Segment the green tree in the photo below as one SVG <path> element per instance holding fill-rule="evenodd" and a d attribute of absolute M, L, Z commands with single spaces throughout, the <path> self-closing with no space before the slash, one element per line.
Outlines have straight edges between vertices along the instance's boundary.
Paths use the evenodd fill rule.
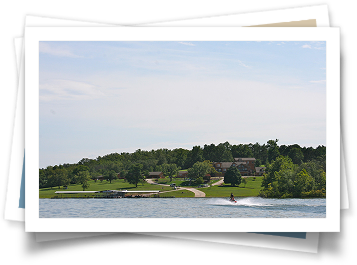
<path fill-rule="evenodd" d="M 208 171 L 204 178 L 205 182 L 209 182 L 211 178 L 212 177 L 216 175 L 217 173 L 218 175 L 218 173 L 215 168 L 214 169 L 213 163 L 208 160 L 203 161 L 209 165 L 209 167 Z M 208 174 L 210 175 L 207 175 Z"/>
<path fill-rule="evenodd" d="M 268 161 L 269 163 L 277 158 L 280 154 L 279 149 L 277 144 L 278 140 L 278 139 L 274 140 L 270 140 L 267 142 L 268 156 Z"/>
<path fill-rule="evenodd" d="M 223 143 L 218 144 L 215 149 L 214 161 L 227 162 L 233 162 L 234 159 L 233 158 L 231 150 L 232 146 L 227 142 Z"/>
<path fill-rule="evenodd" d="M 178 165 L 171 163 L 173 164 L 163 164 L 162 167 L 162 171 L 164 175 L 169 176 L 170 180 L 171 182 L 173 177 L 173 176 L 177 175 L 179 169 L 180 168 L 176 166 Z"/>
<path fill-rule="evenodd" d="M 301 149 L 302 148 L 294 147 L 289 151 L 288 155 L 292 160 L 294 164 L 295 164 L 301 165 L 302 161 L 303 163 L 304 157 L 303 153 Z"/>
<path fill-rule="evenodd" d="M 287 198 L 289 197 L 293 197 L 294 185 L 294 180 L 296 173 L 294 169 L 287 167 L 286 167 L 277 172 L 274 172 L 276 181 L 273 182 L 271 186 L 275 188 L 274 193 L 275 191 L 274 197 L 278 197 L 282 196 Z"/>
<path fill-rule="evenodd" d="M 295 170 L 297 166 L 293 164 L 291 158 L 289 157 L 283 156 L 279 156 L 270 164 L 268 164 L 266 168 L 266 172 L 263 177 L 262 183 L 262 187 L 267 188 L 269 184 L 273 185 L 273 182 L 277 180 L 276 175 L 275 173 L 278 172 L 283 169 L 288 169 Z"/>
<path fill-rule="evenodd" d="M 110 182 L 110 183 L 117 178 L 117 173 L 113 170 L 109 171 L 107 171 L 104 175 L 105 179 L 109 180 Z"/>
<path fill-rule="evenodd" d="M 205 160 L 215 161 L 219 161 L 215 159 L 217 158 L 216 157 L 215 152 L 216 148 L 215 144 L 211 143 L 213 144 L 209 145 L 205 144 L 203 150 L 203 156 Z"/>
<path fill-rule="evenodd" d="M 90 185 L 89 182 L 91 179 L 91 177 L 88 171 L 79 171 L 77 177 L 79 183 L 82 184 L 83 191 L 88 188 L 89 188 Z"/>
<path fill-rule="evenodd" d="M 251 149 L 250 145 L 244 144 L 240 144 L 238 145 L 233 145 L 231 149 L 232 154 L 234 158 L 243 157 L 253 157 L 252 147 Z"/>
<path fill-rule="evenodd" d="M 45 171 L 40 169 L 39 172 L 39 188 L 42 188 L 47 187 L 48 183 L 48 177 L 46 175 Z"/>
<path fill-rule="evenodd" d="M 143 177 L 149 177 L 150 173 L 149 170 L 144 170 L 142 174 L 145 176 Z"/>
<path fill-rule="evenodd" d="M 229 183 L 233 186 L 238 185 L 240 185 L 241 181 L 241 176 L 240 172 L 237 167 L 231 166 L 232 167 L 228 168 L 224 176 L 224 183 Z"/>
<path fill-rule="evenodd" d="M 175 158 L 175 162 L 178 167 L 183 168 L 185 165 L 187 158 L 187 156 L 190 151 L 182 148 L 177 148 L 179 149 L 174 149 L 173 151 Z"/>
<path fill-rule="evenodd" d="M 187 157 L 187 161 L 186 166 L 188 167 L 192 167 L 196 162 L 200 162 L 204 161 L 203 154 L 203 149 L 199 146 L 194 146 L 190 152 L 189 153 Z"/>
<path fill-rule="evenodd" d="M 61 186 L 70 184 L 69 183 L 68 175 L 66 169 L 62 168 L 62 169 L 58 167 L 53 167 L 56 168 L 52 171 L 51 182 L 50 180 L 51 185 L 60 187 Z"/>
<path fill-rule="evenodd" d="M 294 180 L 294 184 L 293 195 L 295 197 L 301 197 L 301 193 L 303 192 L 310 191 L 312 190 L 313 180 L 311 176 L 309 175 L 305 169 L 301 170 L 296 176 Z"/>
<path fill-rule="evenodd" d="M 244 189 L 247 183 L 248 182 L 247 177 L 243 177 L 241 181 L 241 183 L 245 184 L 244 185 Z"/>
<path fill-rule="evenodd" d="M 200 177 L 196 179 L 195 182 L 196 185 L 200 185 L 204 183 L 204 181 L 202 177 Z"/>
<path fill-rule="evenodd" d="M 316 188 L 319 190 L 326 190 L 326 175 L 325 171 L 321 170 L 320 170 L 319 174 L 318 181 Z"/>
<path fill-rule="evenodd" d="M 142 173 L 142 167 L 144 167 L 140 164 L 136 163 L 131 165 L 126 175 L 126 179 L 130 184 L 134 184 L 136 188 L 137 186 L 137 184 L 145 179 Z"/>
<path fill-rule="evenodd" d="M 196 162 L 192 167 L 188 169 L 188 177 L 193 180 L 195 180 L 199 178 L 201 178 L 203 179 L 208 172 L 210 168 L 209 164 L 205 162 Z"/>
<path fill-rule="evenodd" d="M 86 161 L 86 159 L 82 159 L 79 163 L 79 165 L 76 165 L 73 169 L 71 173 L 69 174 L 70 182 L 71 184 L 75 184 L 79 183 L 79 179 L 78 181 L 77 177 L 78 176 L 80 171 L 88 171 L 89 173 L 89 169 L 88 167 L 81 164 L 84 161 Z"/>
<path fill-rule="evenodd" d="M 264 188 L 261 192 L 261 195 L 268 197 L 286 198 L 293 197 L 298 198 L 304 195 L 308 194 L 315 189 L 315 180 L 304 168 L 302 169 L 296 165 L 292 163 L 291 158 L 282 156 L 279 156 L 273 163 L 269 165 L 269 172 L 264 176 L 263 180 L 263 184 Z M 272 174 L 274 177 L 272 178 Z"/>

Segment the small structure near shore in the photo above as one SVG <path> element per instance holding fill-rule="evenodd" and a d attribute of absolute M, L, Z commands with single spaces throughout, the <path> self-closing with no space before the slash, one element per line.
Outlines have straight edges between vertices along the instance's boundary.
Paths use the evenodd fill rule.
<path fill-rule="evenodd" d="M 156 178 L 154 179 L 159 178 L 164 178 L 164 176 L 163 172 L 149 172 L 149 176 L 145 177 L 147 178 L 151 178 L 149 179 Z"/>

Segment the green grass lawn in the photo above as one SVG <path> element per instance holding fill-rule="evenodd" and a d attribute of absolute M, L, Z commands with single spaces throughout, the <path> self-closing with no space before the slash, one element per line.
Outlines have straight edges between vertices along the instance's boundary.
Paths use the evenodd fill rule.
<path fill-rule="evenodd" d="M 159 190 L 163 191 L 172 189 L 171 187 L 167 187 L 149 184 L 145 182 L 146 183 L 139 183 L 136 189 L 134 185 L 128 183 L 123 180 L 115 180 L 110 183 L 107 181 L 100 182 L 100 181 L 95 182 L 93 181 L 89 181 L 90 187 L 85 191 L 92 191 L 115 190 Z M 68 185 L 68 189 L 62 189 L 64 188 L 59 189 L 58 187 L 48 188 L 44 188 L 39 190 L 39 198 L 50 198 L 55 196 L 55 191 L 81 191 L 83 190 L 80 184 Z"/>
<path fill-rule="evenodd" d="M 244 189 L 244 184 L 240 184 L 240 186 L 233 187 L 230 185 L 214 186 L 206 188 L 199 188 L 197 189 L 203 191 L 206 195 L 206 197 L 229 197 L 231 193 L 233 193 L 235 197 L 254 197 L 258 195 L 260 190 L 262 189 L 261 185 L 262 181 L 262 177 L 256 177 L 256 181 L 253 181 L 253 178 L 247 178 L 248 181 Z"/>
<path fill-rule="evenodd" d="M 194 193 L 186 190 L 182 191 L 173 190 L 172 187 L 166 186 L 147 184 L 149 183 L 139 183 L 137 188 L 133 185 L 128 183 L 123 180 L 115 180 L 110 183 L 107 181 L 99 182 L 89 181 L 90 186 L 86 191 L 118 190 L 148 190 L 173 191 L 171 192 L 163 193 L 162 196 L 189 197 L 194 197 Z M 261 188 L 262 178 L 257 176 L 255 181 L 252 180 L 254 179 L 249 177 L 245 189 L 243 183 L 238 187 L 233 187 L 229 185 L 215 186 L 210 187 L 206 188 L 197 188 L 206 194 L 206 197 L 229 197 L 232 192 L 235 197 L 246 197 L 257 196 Z M 69 184 L 68 189 L 66 189 L 56 187 L 50 188 L 44 188 L 39 190 L 39 198 L 51 198 L 55 195 L 55 191 L 81 191 L 83 190 L 80 184 L 70 185 Z M 183 181 L 173 179 L 171 183 L 169 179 L 162 179 L 163 182 L 166 181 L 166 184 L 176 183 L 176 185 L 180 185 Z"/>

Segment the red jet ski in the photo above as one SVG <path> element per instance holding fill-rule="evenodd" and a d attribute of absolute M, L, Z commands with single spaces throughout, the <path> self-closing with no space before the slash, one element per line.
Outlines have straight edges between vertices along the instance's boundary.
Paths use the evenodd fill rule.
<path fill-rule="evenodd" d="M 238 202 L 233 199 L 229 199 L 229 201 L 233 203 L 237 203 Z"/>

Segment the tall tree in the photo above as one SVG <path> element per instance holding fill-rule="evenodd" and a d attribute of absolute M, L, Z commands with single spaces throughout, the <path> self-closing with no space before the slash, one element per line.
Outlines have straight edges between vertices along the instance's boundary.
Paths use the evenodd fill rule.
<path fill-rule="evenodd" d="M 269 184 L 272 185 L 275 180 L 276 182 L 276 174 L 274 174 L 282 169 L 288 169 L 295 170 L 297 166 L 293 164 L 291 158 L 283 156 L 279 156 L 276 160 L 272 161 L 272 163 L 267 165 L 266 170 L 266 172 L 263 177 L 262 183 L 262 187 L 268 188 Z"/>
<path fill-rule="evenodd" d="M 109 170 L 111 171 L 107 171 L 104 175 L 105 179 L 109 180 L 110 181 L 110 185 L 113 179 L 114 181 L 117 177 L 117 173 L 113 170 Z"/>
<path fill-rule="evenodd" d="M 58 186 L 60 189 L 60 186 L 66 185 L 70 184 L 69 183 L 68 175 L 66 169 L 63 168 L 61 169 L 57 167 L 56 168 L 54 167 L 55 168 L 52 172 L 52 184 L 54 184 L 54 186 Z"/>
<path fill-rule="evenodd" d="M 200 162 L 204 161 L 203 154 L 203 149 L 199 146 L 194 146 L 188 155 L 187 163 L 186 165 L 188 168 L 193 166 L 196 162 Z"/>
<path fill-rule="evenodd" d="M 179 168 L 184 168 L 186 160 L 187 160 L 187 156 L 190 151 L 182 148 L 177 148 L 179 149 L 174 149 L 173 151 L 175 158 L 175 162 Z"/>
<path fill-rule="evenodd" d="M 270 140 L 267 142 L 268 156 L 268 162 L 270 163 L 274 160 L 280 155 L 278 145 L 277 146 L 278 139 L 274 140 Z"/>
<path fill-rule="evenodd" d="M 91 177 L 88 171 L 81 171 L 79 172 L 78 173 L 77 178 L 79 183 L 82 184 L 83 191 L 88 188 L 89 188 L 90 185 L 89 182 L 91 179 Z"/>
<path fill-rule="evenodd" d="M 203 179 L 204 177 L 208 172 L 210 168 L 210 166 L 208 163 L 204 162 L 196 162 L 192 167 L 188 169 L 188 177 L 191 179 L 195 180 L 199 178 L 201 178 Z"/>
<path fill-rule="evenodd" d="M 126 179 L 130 184 L 134 184 L 136 188 L 138 183 L 144 180 L 144 177 L 142 173 L 142 165 L 137 163 L 131 165 L 126 175 Z"/>
<path fill-rule="evenodd" d="M 250 145 L 244 144 L 241 144 L 237 145 L 233 145 L 232 148 L 232 154 L 234 158 L 243 157 L 253 157 L 253 153 L 251 147 L 250 149 Z"/>
<path fill-rule="evenodd" d="M 233 186 L 238 185 L 240 185 L 241 181 L 241 176 L 240 172 L 237 167 L 233 166 L 229 167 L 231 168 L 228 168 L 224 176 L 224 183 L 229 183 Z"/>
<path fill-rule="evenodd" d="M 215 147 L 215 161 L 224 162 L 233 162 L 234 159 L 233 158 L 231 150 L 232 146 L 227 142 L 223 143 L 221 143 Z"/>
<path fill-rule="evenodd" d="M 79 164 L 75 166 L 72 171 L 69 175 L 71 185 L 72 184 L 77 184 L 78 182 L 77 176 L 78 176 L 80 171 L 88 171 L 89 173 L 89 169 L 88 167 L 83 165 L 81 162 L 83 159 L 78 163 Z"/>
<path fill-rule="evenodd" d="M 203 156 L 205 160 L 216 161 L 216 162 L 218 161 L 216 157 L 215 151 L 216 147 L 213 143 L 209 145 L 205 144 L 203 150 Z"/>
<path fill-rule="evenodd" d="M 172 163 L 173 164 L 163 164 L 162 167 L 164 175 L 169 176 L 171 182 L 173 177 L 173 176 L 177 175 L 179 168 L 176 164 Z"/>
<path fill-rule="evenodd" d="M 312 178 L 307 172 L 304 168 L 302 171 L 295 175 L 294 182 L 293 196 L 296 197 L 301 197 L 302 192 L 308 191 L 312 190 L 313 183 L 313 179 Z"/>
<path fill-rule="evenodd" d="M 303 152 L 302 152 L 301 148 L 296 147 L 292 147 L 294 148 L 291 148 L 288 154 L 288 155 L 292 160 L 294 164 L 298 164 L 299 165 L 303 162 L 304 158 Z"/>

